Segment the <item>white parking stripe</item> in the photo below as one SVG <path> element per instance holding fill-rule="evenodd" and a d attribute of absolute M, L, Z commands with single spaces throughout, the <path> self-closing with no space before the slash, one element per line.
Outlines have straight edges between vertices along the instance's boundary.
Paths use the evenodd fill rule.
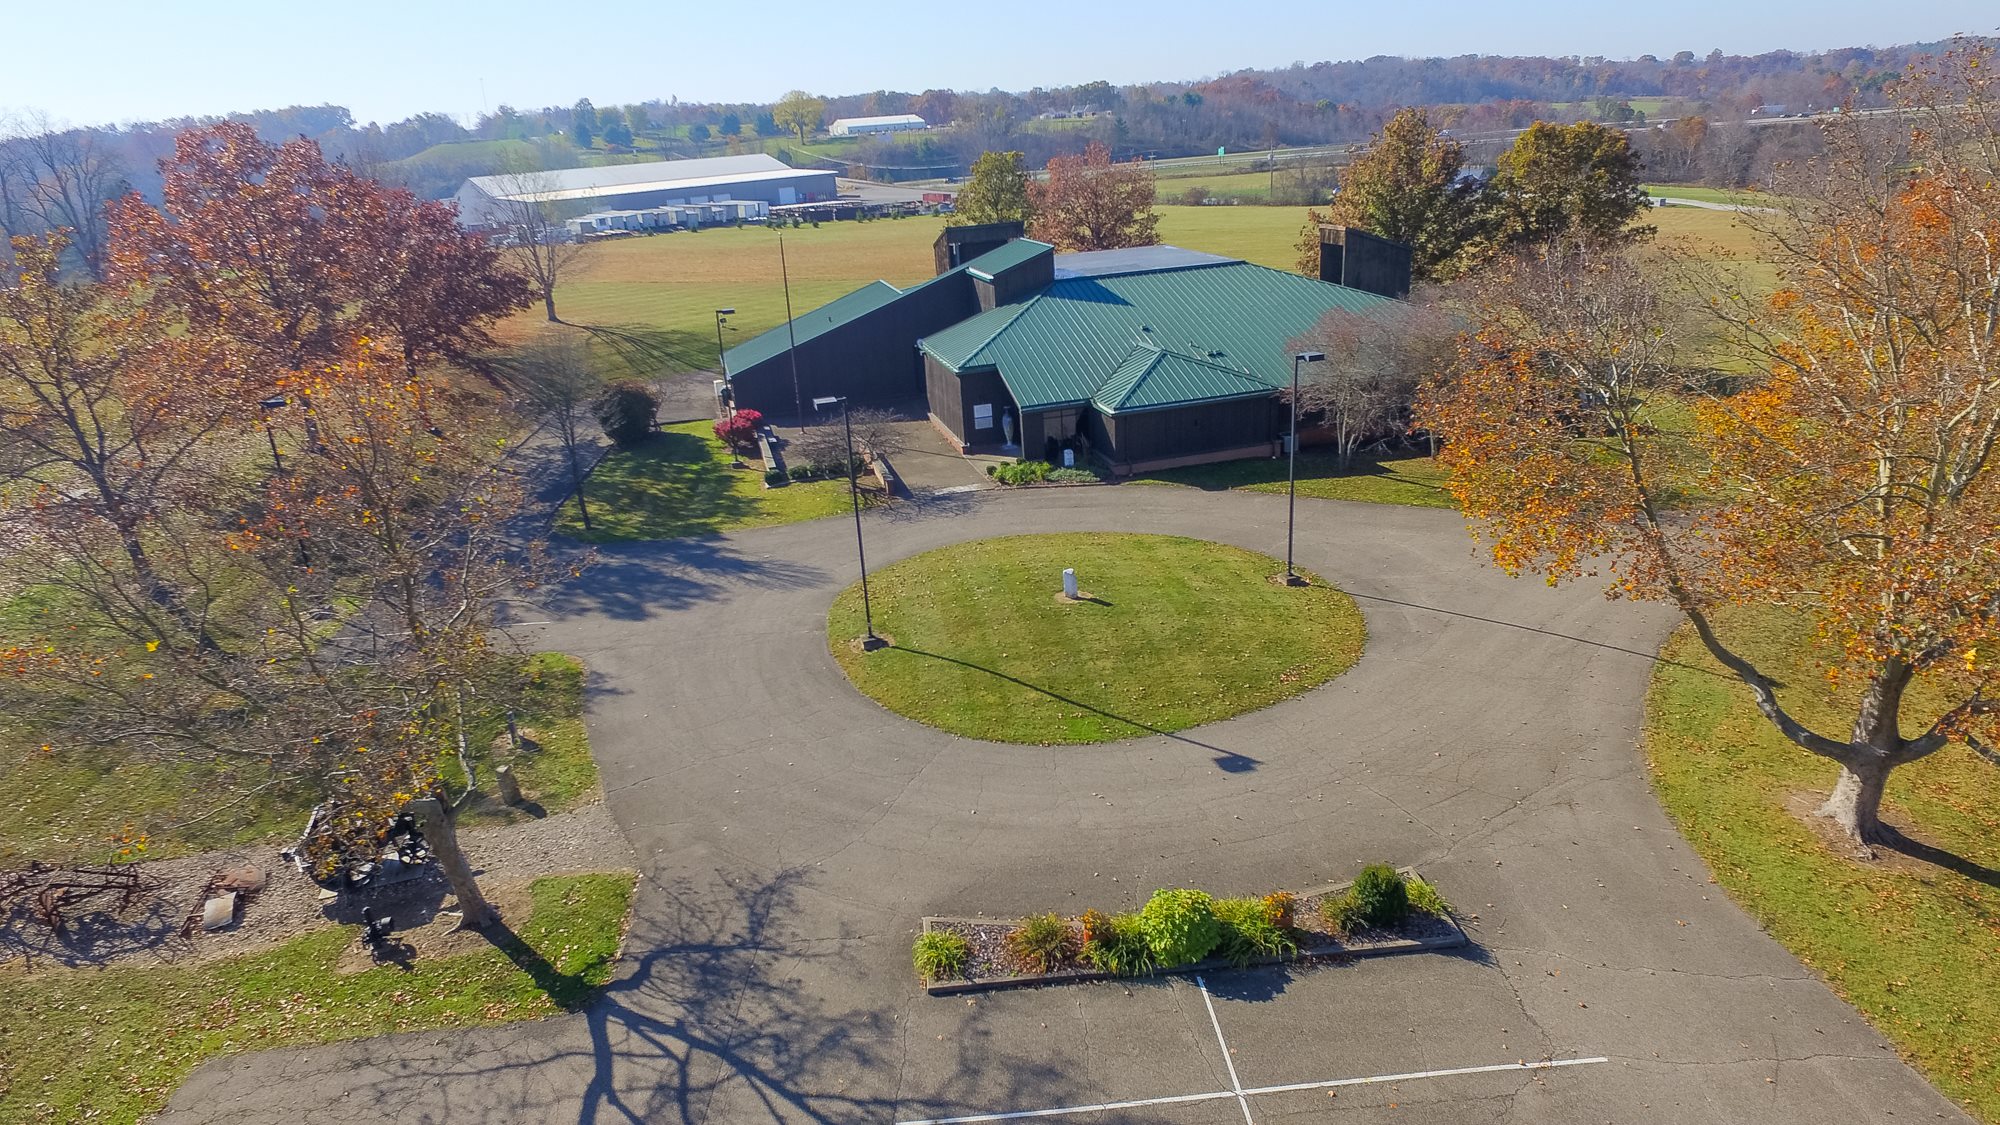
<path fill-rule="evenodd" d="M 1609 1061 L 1606 1056 L 1574 1059 L 1552 1060 L 1426 1071 L 1252 1088 L 1241 1092 L 1246 1095 L 1256 1095 L 1372 1084 L 1378 1084 L 1459 1075 L 1545 1069 L 1605 1063 Z"/>
<path fill-rule="evenodd" d="M 896 1125 L 964 1125 L 968 1123 L 998 1121 L 1080 1114 L 1157 1105 L 1188 1103 L 1234 1098 L 1239 1097 L 1233 1090 L 1206 1093 L 1115 1102 L 1056 1108 L 931 1119 L 901 1121 Z"/>
<path fill-rule="evenodd" d="M 1243 1095 L 1243 1089 L 1234 1066 L 1229 1047 L 1223 1034 L 1211 996 L 1206 988 L 1204 978 L 1197 973 L 1194 979 L 1202 995 L 1225 1062 L 1232 1090 L 1236 1095 L 1247 1125 L 1254 1125 L 1248 1101 Z"/>
<path fill-rule="evenodd" d="M 1173 1096 L 1043 1109 L 939 1118 L 898 1121 L 895 1125 L 969 1125 L 973 1123 L 1065 1116 L 1158 1105 L 1193 1103 L 1235 1098 L 1242 1103 L 1252 1096 L 1351 1086 L 1400 1082 L 1461 1075 L 1539 1070 L 1607 1063 L 1609 1058 L 1599 1057 L 1537 1061 L 1424 1071 Z"/>

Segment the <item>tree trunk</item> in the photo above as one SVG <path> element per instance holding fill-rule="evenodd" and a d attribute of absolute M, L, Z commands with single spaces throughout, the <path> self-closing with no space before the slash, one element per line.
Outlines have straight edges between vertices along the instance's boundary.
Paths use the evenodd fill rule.
<path fill-rule="evenodd" d="M 552 323 L 560 323 L 553 295 L 553 285 L 544 288 L 542 294 L 547 320 Z"/>
<path fill-rule="evenodd" d="M 567 442 L 572 479 L 583 527 L 587 531 L 593 530 L 585 496 L 585 479 L 582 473 L 574 441 Z"/>
<path fill-rule="evenodd" d="M 1844 765 L 1832 792 L 1816 814 L 1832 819 L 1865 855 L 1873 856 L 1871 845 L 1887 842 L 1888 836 L 1879 818 L 1880 805 L 1890 770 L 1887 765 Z"/>
<path fill-rule="evenodd" d="M 416 821 L 436 861 L 446 877 L 458 901 L 462 914 L 461 928 L 482 929 L 496 921 L 498 917 L 482 895 L 470 865 L 457 843 L 452 823 L 442 801 L 426 798 L 411 801 L 406 808 Z"/>

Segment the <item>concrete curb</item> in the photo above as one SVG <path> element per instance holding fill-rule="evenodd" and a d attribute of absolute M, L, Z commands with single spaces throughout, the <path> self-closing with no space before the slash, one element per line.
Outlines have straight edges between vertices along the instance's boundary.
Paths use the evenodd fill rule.
<path fill-rule="evenodd" d="M 1399 938 L 1353 946 L 1331 938 L 1326 945 L 1302 949 L 1296 954 L 1256 958 L 1244 965 L 1213 958 L 1146 974 L 1151 977 L 1232 971 L 1275 965 L 1345 958 L 1354 959 L 1436 951 L 1463 947 L 1472 943 L 1454 916 L 1448 913 L 1441 918 L 1450 928 L 1451 933 L 1431 938 Z M 1126 976 L 1093 970 L 1066 970 L 1058 972 L 995 978 L 975 981 L 961 980 L 925 982 L 925 992 L 935 997 L 1020 988 L 1146 978 Z M 923 933 L 947 924 L 996 926 L 1018 924 L 1019 919 L 955 916 L 926 916 L 921 919 Z M 1295 892 L 1300 901 L 1345 891 L 1353 881 L 1318 886 Z M 1413 867 L 1398 868 L 1407 878 L 1417 876 Z"/>

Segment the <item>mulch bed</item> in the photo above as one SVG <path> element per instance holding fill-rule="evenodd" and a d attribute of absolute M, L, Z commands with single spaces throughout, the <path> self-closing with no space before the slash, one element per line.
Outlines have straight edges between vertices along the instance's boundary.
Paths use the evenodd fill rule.
<path fill-rule="evenodd" d="M 1455 918 L 1414 911 L 1394 930 L 1366 929 L 1344 935 L 1330 931 L 1321 918 L 1320 903 L 1345 891 L 1347 884 L 1313 889 L 1299 894 L 1291 935 L 1300 947 L 1295 955 L 1257 959 L 1249 967 L 1297 961 L 1348 959 L 1455 948 L 1470 943 Z M 924 931 L 942 930 L 966 938 L 971 950 L 964 977 L 927 982 L 926 989 L 933 996 L 998 989 L 1119 979 L 1075 957 L 1049 974 L 1024 971 L 1009 952 L 1005 939 L 1019 920 L 929 916 L 923 920 Z M 1225 960 L 1212 959 L 1158 971 L 1162 973 L 1216 972 L 1240 967 Z M 1081 947 L 1081 933 L 1076 932 L 1074 946 Z"/>

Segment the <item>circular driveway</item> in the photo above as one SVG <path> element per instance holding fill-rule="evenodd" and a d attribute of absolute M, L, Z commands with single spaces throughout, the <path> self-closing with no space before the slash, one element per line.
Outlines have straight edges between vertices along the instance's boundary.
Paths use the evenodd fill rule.
<path fill-rule="evenodd" d="M 1172 736 L 1054 749 L 967 741 L 893 716 L 853 690 L 825 648 L 829 601 L 858 576 L 851 521 L 827 520 L 704 540 L 610 548 L 581 581 L 555 593 L 531 643 L 581 656 L 593 673 L 588 718 L 610 808 L 635 848 L 643 874 L 622 977 L 590 1012 L 527 1026 L 406 1036 L 216 1061 L 176 1095 L 168 1120 L 891 1121 L 981 1115 L 1553 1058 L 1604 1057 L 1604 1064 L 1205 1101 L 1164 1102 L 1057 1121 L 1412 1120 L 1812 1123 L 1831 1116 L 1965 1119 L 1898 1060 L 1878 1036 L 1724 898 L 1657 808 L 1637 743 L 1643 694 L 1669 614 L 1605 599 L 1595 585 L 1553 590 L 1487 566 L 1453 512 L 1310 501 L 1300 506 L 1297 558 L 1357 598 L 1370 632 L 1362 660 L 1327 686 L 1263 710 Z M 1472 952 L 1231 975 L 1200 988 L 1178 979 L 932 999 L 916 987 L 907 952 L 921 915 L 1130 909 L 1163 884 L 1239 894 L 1339 880 L 1372 860 L 1418 865 L 1471 921 Z M 1284 498 L 1130 485 L 963 496 L 866 517 L 871 564 L 987 535 L 1068 530 L 1152 531 L 1282 551 Z"/>

